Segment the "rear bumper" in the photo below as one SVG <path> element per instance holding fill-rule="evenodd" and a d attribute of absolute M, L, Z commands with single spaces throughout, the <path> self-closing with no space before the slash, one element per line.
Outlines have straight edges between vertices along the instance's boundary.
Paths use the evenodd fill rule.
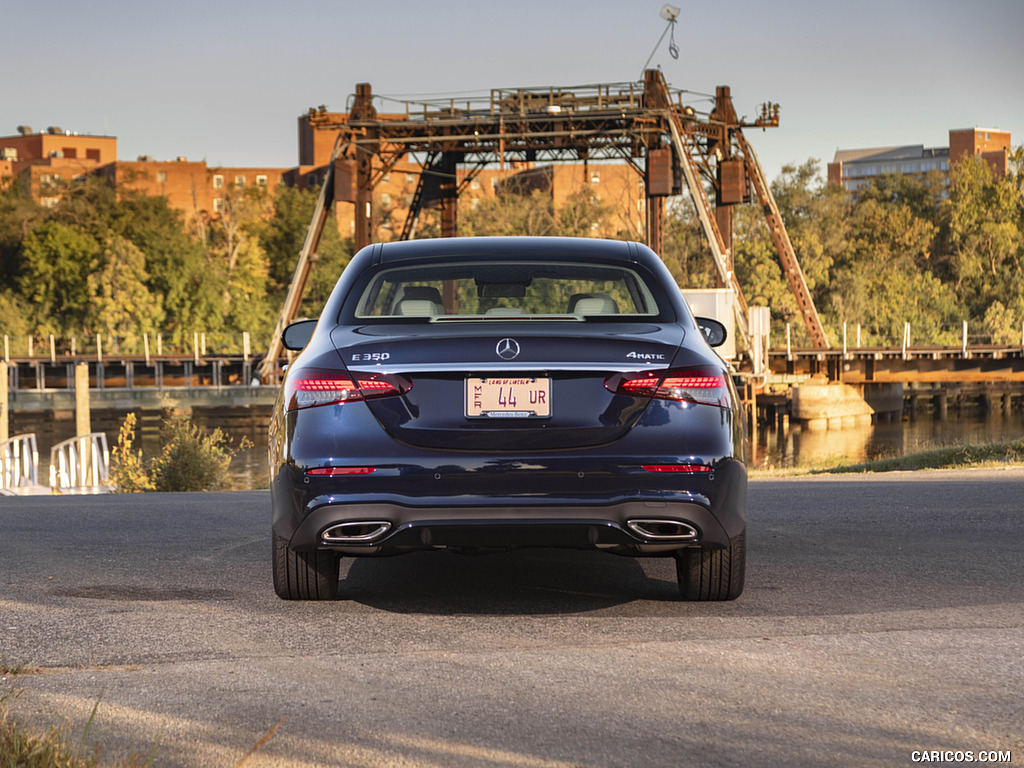
<path fill-rule="evenodd" d="M 714 514 L 697 503 L 677 503 L 653 507 L 639 500 L 606 506 L 506 507 L 465 507 L 453 508 L 415 507 L 386 503 L 328 503 L 311 510 L 290 538 L 290 547 L 295 550 L 328 549 L 352 556 L 383 556 L 415 551 L 450 548 L 467 549 L 500 549 L 530 547 L 596 549 L 633 556 L 668 554 L 689 547 L 727 547 L 730 536 Z"/>

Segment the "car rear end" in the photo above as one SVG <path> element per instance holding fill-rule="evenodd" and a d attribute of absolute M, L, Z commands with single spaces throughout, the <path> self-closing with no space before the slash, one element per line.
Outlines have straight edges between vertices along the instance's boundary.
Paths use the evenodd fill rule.
<path fill-rule="evenodd" d="M 273 477 L 275 560 L 282 563 L 276 584 L 283 597 L 306 597 L 287 582 L 288 572 L 302 573 L 301 560 L 328 574 L 339 556 L 376 556 L 428 549 L 483 550 L 532 546 L 594 548 L 632 556 L 676 555 L 681 575 L 705 552 L 726 552 L 735 560 L 745 532 L 746 468 L 737 397 L 727 367 L 707 345 L 659 259 L 637 244 L 523 238 L 519 239 L 419 243 L 400 248 L 374 246 L 356 256 L 332 296 L 306 349 L 289 369 L 272 425 L 271 460 Z M 698 586 L 696 599 L 734 598 L 742 587 L 742 572 L 728 574 L 729 585 Z"/>

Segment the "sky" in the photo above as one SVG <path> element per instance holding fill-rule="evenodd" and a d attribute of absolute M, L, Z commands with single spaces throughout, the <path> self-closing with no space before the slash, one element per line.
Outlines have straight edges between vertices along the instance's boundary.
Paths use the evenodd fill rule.
<path fill-rule="evenodd" d="M 659 16 L 662 0 L 429 0 L 178 0 L 158 3 L 151 0 L 5 0 L 0 41 L 0 135 L 15 135 L 19 125 L 116 136 L 121 161 L 149 155 L 160 161 L 181 156 L 222 167 L 292 167 L 298 164 L 297 118 L 313 105 L 344 112 L 357 83 L 370 82 L 375 94 L 408 98 L 489 91 L 493 89 L 639 81 L 645 61 L 661 69 L 671 87 L 693 92 L 686 100 L 699 111 L 708 111 L 716 86 L 729 85 L 737 113 L 753 119 L 763 102 L 780 103 L 780 127 L 745 131 L 770 180 L 786 166 L 818 160 L 822 174 L 836 150 L 909 144 L 948 147 L 948 129 L 979 127 L 1010 130 L 1014 147 L 1024 143 L 1024 0 L 734 0 L 726 2 L 671 0 L 683 10 L 673 31 L 679 58 L 671 57 L 667 38 L 655 47 L 667 23 Z"/>

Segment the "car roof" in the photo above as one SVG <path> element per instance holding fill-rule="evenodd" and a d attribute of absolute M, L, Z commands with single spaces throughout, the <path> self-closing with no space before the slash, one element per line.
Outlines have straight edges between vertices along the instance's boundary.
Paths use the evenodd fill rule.
<path fill-rule="evenodd" d="M 589 258 L 626 263 L 637 262 L 639 250 L 648 251 L 646 247 L 632 242 L 590 238 L 514 236 L 494 237 L 463 237 L 391 242 L 374 245 L 377 250 L 374 261 L 384 264 L 441 257 L 468 257 L 488 259 L 492 258 L 527 257 L 549 258 L 555 256 L 571 259 Z"/>

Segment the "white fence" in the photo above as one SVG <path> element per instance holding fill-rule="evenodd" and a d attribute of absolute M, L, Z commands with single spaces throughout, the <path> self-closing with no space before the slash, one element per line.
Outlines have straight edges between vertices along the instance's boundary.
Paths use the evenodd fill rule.
<path fill-rule="evenodd" d="M 50 486 L 53 493 L 70 493 L 81 494 L 109 492 L 109 452 L 105 433 L 92 433 L 87 435 L 71 438 L 51 447 L 50 466 Z"/>
<path fill-rule="evenodd" d="M 21 434 L 0 442 L 0 493 L 16 493 L 39 487 L 38 480 L 38 450 L 35 434 Z"/>

